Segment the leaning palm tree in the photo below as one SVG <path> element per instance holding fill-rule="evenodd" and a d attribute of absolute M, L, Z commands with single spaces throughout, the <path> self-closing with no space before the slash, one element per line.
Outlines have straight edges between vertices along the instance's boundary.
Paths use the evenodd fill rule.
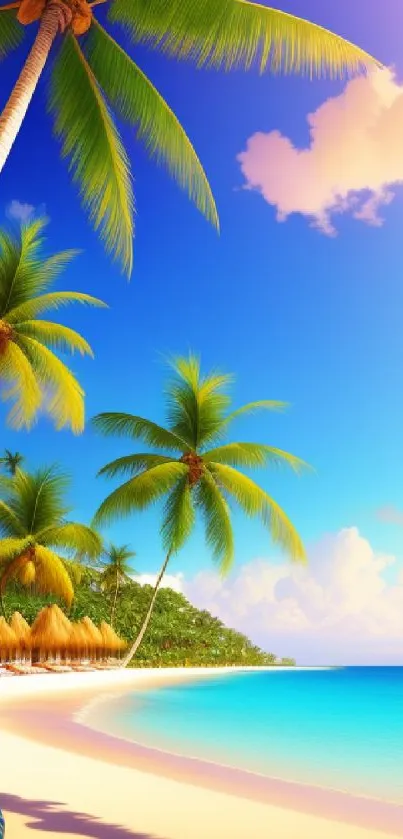
<path fill-rule="evenodd" d="M 110 620 L 110 624 L 113 628 L 114 619 L 119 591 L 121 586 L 131 581 L 131 575 L 135 573 L 130 561 L 136 554 L 130 550 L 128 544 L 118 547 L 114 545 L 110 545 L 105 551 L 103 559 L 102 584 L 103 588 L 109 591 L 113 592 L 113 600 L 111 608 Z"/>
<path fill-rule="evenodd" d="M 96 306 L 105 306 L 101 301 L 86 294 L 76 292 L 50 291 L 50 286 L 77 253 L 71 249 L 45 258 L 42 252 L 43 239 L 42 234 L 46 221 L 41 218 L 22 227 L 20 236 L 16 237 L 0 230 L 0 386 L 2 399 L 15 402 L 9 416 L 10 425 L 17 429 L 31 427 L 41 409 L 50 415 L 58 429 L 68 427 L 79 434 L 84 428 L 84 393 L 77 380 L 65 364 L 52 350 L 92 355 L 91 347 L 83 337 L 69 327 L 38 318 L 43 312 L 60 308 L 70 303 L 78 303 Z"/>
<path fill-rule="evenodd" d="M 0 486 L 0 594 L 3 611 L 3 596 L 8 582 L 14 580 L 24 585 L 33 585 L 39 593 L 57 595 L 70 607 L 74 594 L 72 580 L 67 570 L 69 566 L 68 557 L 76 554 L 93 560 L 102 553 L 102 541 L 95 529 L 67 519 L 69 509 L 65 503 L 65 494 L 69 484 L 68 477 L 53 467 L 29 474 L 19 469 L 13 479 L 2 479 Z"/>
<path fill-rule="evenodd" d="M 192 355 L 173 361 L 174 375 L 168 386 L 167 428 L 141 417 L 122 413 L 103 413 L 93 419 L 94 426 L 105 435 L 122 434 L 145 443 L 161 452 L 132 454 L 118 458 L 102 468 L 100 474 L 110 477 L 129 475 L 129 479 L 111 493 L 100 506 L 95 517 L 96 525 L 106 524 L 116 518 L 147 507 L 166 495 L 161 531 L 166 557 L 156 581 L 147 613 L 138 636 L 122 663 L 127 664 L 138 649 L 150 620 L 159 587 L 171 556 L 182 548 L 193 530 L 197 510 L 204 519 L 207 542 L 222 573 L 228 572 L 233 561 L 234 547 L 229 502 L 235 501 L 248 516 L 259 517 L 274 539 L 293 559 L 303 560 L 305 555 L 301 539 L 284 511 L 268 493 L 237 468 L 261 467 L 284 463 L 297 471 L 305 465 L 302 460 L 280 449 L 257 443 L 220 443 L 236 417 L 262 409 L 274 410 L 283 408 L 284 403 L 273 401 L 252 402 L 228 413 L 231 401 L 225 390 L 231 380 L 231 376 L 216 374 L 202 377 L 199 360 Z"/>
<path fill-rule="evenodd" d="M 151 155 L 162 161 L 208 219 L 217 225 L 217 212 L 206 176 L 192 145 L 174 114 L 149 79 L 95 17 L 94 7 L 107 2 L 109 24 L 118 24 L 135 44 L 144 43 L 173 57 L 192 59 L 200 66 L 224 67 L 260 65 L 261 71 L 270 66 L 275 70 L 319 72 L 328 70 L 334 76 L 346 70 L 355 73 L 375 63 L 366 52 L 321 27 L 276 9 L 246 0 L 55 0 L 16 0 L 0 8 L 0 59 L 20 44 L 25 26 L 39 22 L 33 45 L 15 86 L 0 118 L 0 171 L 8 157 L 57 36 L 57 48 L 50 85 L 49 108 L 53 115 L 55 131 L 91 221 L 104 238 L 108 250 L 119 259 L 127 274 L 132 270 L 133 200 L 129 161 L 113 116 L 137 128 L 137 133 Z"/>
<path fill-rule="evenodd" d="M 8 473 L 9 475 L 14 476 L 17 470 L 21 465 L 24 460 L 24 456 L 18 452 L 13 453 L 9 450 L 5 448 L 5 455 L 0 458 L 0 462 Z"/>

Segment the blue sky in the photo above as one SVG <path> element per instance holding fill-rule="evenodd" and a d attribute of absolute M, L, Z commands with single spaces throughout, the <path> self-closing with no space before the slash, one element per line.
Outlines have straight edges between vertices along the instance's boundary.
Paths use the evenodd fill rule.
<path fill-rule="evenodd" d="M 384 224 L 377 229 L 345 216 L 337 220 L 338 234 L 334 239 L 309 226 L 303 215 L 293 215 L 280 225 L 273 210 L 259 195 L 241 189 L 243 180 L 237 158 L 254 132 L 278 130 L 298 146 L 308 142 L 306 116 L 330 96 L 340 94 L 345 83 L 276 78 L 256 74 L 200 72 L 139 49 L 135 56 L 180 117 L 196 147 L 210 179 L 219 208 L 222 232 L 219 238 L 163 171 L 148 161 L 130 131 L 123 131 L 134 169 L 137 212 L 134 274 L 129 285 L 111 264 L 87 221 L 51 133 L 51 123 L 45 112 L 45 78 L 40 85 L 1 180 L 1 214 L 13 199 L 46 208 L 50 217 L 49 250 L 80 247 L 84 252 L 58 286 L 96 294 L 110 304 L 109 312 L 69 309 L 64 321 L 84 333 L 94 348 L 96 361 L 74 359 L 72 365 L 87 393 L 87 417 L 104 410 L 123 410 L 163 421 L 164 354 L 197 351 L 206 370 L 214 366 L 235 373 L 234 403 L 263 398 L 284 399 L 292 404 L 286 415 L 258 415 L 234 426 L 234 439 L 264 441 L 298 454 L 315 466 L 316 474 L 296 478 L 293 474 L 270 472 L 260 475 L 261 482 L 285 508 L 308 544 L 348 526 L 356 526 L 375 548 L 403 558 L 401 529 L 378 521 L 375 510 L 386 505 L 402 508 L 403 329 L 402 252 L 403 192 L 383 210 Z M 0 445 L 23 452 L 31 466 L 58 461 L 72 473 L 74 516 L 87 521 L 111 486 L 94 475 L 105 462 L 131 449 L 130 443 L 100 439 L 88 429 L 81 438 L 55 432 L 44 418 L 30 434 L 5 431 Z M 397 0 L 347 2 L 321 3 L 310 0 L 282 0 L 281 8 L 305 15 L 356 41 L 403 75 L 401 41 L 402 8 Z M 129 542 L 138 553 L 137 566 L 142 573 L 156 571 L 161 559 L 157 509 L 115 525 L 109 532 L 116 542 Z M 273 553 L 264 530 L 236 515 L 237 565 Z M 187 574 L 207 567 L 210 561 L 200 531 L 172 565 Z M 20 59 L 10 59 L 2 66 L 1 103 L 15 80 Z"/>

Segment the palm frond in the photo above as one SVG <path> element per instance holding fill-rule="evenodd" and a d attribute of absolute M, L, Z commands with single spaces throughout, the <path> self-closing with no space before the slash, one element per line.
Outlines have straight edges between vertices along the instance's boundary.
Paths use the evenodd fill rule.
<path fill-rule="evenodd" d="M 285 464 L 289 466 L 298 473 L 304 468 L 309 468 L 307 464 L 299 458 L 280 449 L 266 445 L 255 443 L 242 443 L 237 442 L 224 445 L 211 450 L 203 454 L 203 460 L 207 463 L 221 463 L 236 467 L 243 467 L 247 468 L 262 467 L 269 465 L 280 465 Z"/>
<path fill-rule="evenodd" d="M 62 598 L 69 607 L 74 597 L 74 591 L 71 579 L 66 568 L 64 560 L 52 551 L 45 547 L 38 545 L 35 549 L 35 589 L 43 595 L 52 594 Z"/>
<path fill-rule="evenodd" d="M 37 296 L 14 308 L 7 314 L 7 323 L 14 324 L 32 319 L 46 311 L 57 310 L 69 304 L 76 303 L 98 307 L 107 308 L 107 304 L 87 294 L 76 292 L 54 292 Z"/>
<path fill-rule="evenodd" d="M 64 520 L 69 510 L 66 506 L 64 498 L 70 483 L 69 477 L 54 466 L 40 469 L 30 474 L 19 470 L 13 480 L 13 485 L 7 503 L 19 521 L 24 535 L 36 538 L 36 534 Z"/>
<path fill-rule="evenodd" d="M 47 275 L 43 273 L 41 255 L 44 238 L 42 234 L 47 222 L 44 217 L 21 226 L 19 237 L 10 235 L 6 230 L 0 230 L 0 317 L 5 318 L 10 310 L 29 299 L 34 294 L 40 292 L 47 286 Z"/>
<path fill-rule="evenodd" d="M 156 454 L 136 454 L 121 457 L 107 464 L 97 473 L 112 478 L 118 475 L 134 475 L 142 471 L 165 463 L 174 462 L 171 458 Z"/>
<path fill-rule="evenodd" d="M 225 426 L 239 417 L 248 414 L 254 414 L 261 410 L 278 411 L 280 412 L 284 410 L 288 407 L 288 403 L 275 400 L 259 400 L 248 403 L 233 411 L 225 417 Z"/>
<path fill-rule="evenodd" d="M 137 125 L 137 137 L 143 142 L 149 154 L 165 165 L 172 176 L 187 193 L 197 207 L 215 227 L 219 226 L 216 205 L 205 172 L 190 141 L 176 116 L 161 95 L 138 66 L 111 37 L 94 18 L 85 49 L 91 67 L 98 82 L 117 113 L 126 121 L 132 125 Z"/>
<path fill-rule="evenodd" d="M 191 489 L 189 485 L 187 473 L 177 483 L 169 494 L 165 506 L 161 531 L 164 549 L 168 553 L 178 552 L 183 546 L 191 534 L 195 521 L 195 513 Z"/>
<path fill-rule="evenodd" d="M 79 555 L 83 558 L 95 559 L 101 555 L 103 548 L 103 543 L 101 538 L 95 530 L 82 524 L 68 521 L 48 527 L 40 531 L 36 535 L 37 541 L 47 547 L 71 551 Z"/>
<path fill-rule="evenodd" d="M 23 348 L 17 345 L 14 341 L 10 341 L 5 351 L 0 356 L 0 379 L 9 385 L 4 389 L 0 390 L 0 396 L 3 401 L 10 401 L 14 402 L 13 406 L 7 417 L 7 421 L 10 426 L 18 430 L 22 428 L 31 428 L 42 400 L 42 393 L 41 388 L 31 364 L 30 360 Z"/>
<path fill-rule="evenodd" d="M 198 487 L 197 500 L 197 505 L 202 511 L 205 523 L 207 545 L 212 551 L 213 557 L 218 564 L 222 574 L 226 574 L 230 569 L 234 556 L 234 549 L 233 534 L 228 503 L 222 494 L 213 477 L 209 472 L 205 471 Z"/>
<path fill-rule="evenodd" d="M 26 538 L 13 538 L 10 537 L 6 538 L 0 539 L 0 576 L 11 561 L 25 552 L 30 545 L 30 540 Z"/>
<path fill-rule="evenodd" d="M 18 517 L 9 505 L 4 500 L 0 500 L 0 533 L 2 537 L 12 537 L 16 538 L 25 536 L 24 530 Z"/>
<path fill-rule="evenodd" d="M 92 423 L 95 429 L 106 436 L 117 435 L 127 436 L 133 439 L 140 440 L 153 447 L 170 451 L 181 452 L 187 451 L 189 448 L 188 444 L 174 433 L 151 421 L 138 416 L 124 413 L 112 412 L 106 412 L 98 415 L 92 419 Z"/>
<path fill-rule="evenodd" d="M 127 275 L 131 275 L 133 256 L 133 196 L 129 162 L 118 132 L 93 73 L 80 49 L 77 40 L 70 31 L 63 38 L 53 70 L 49 106 L 54 116 L 56 136 L 62 141 L 62 156 L 68 159 L 74 182 L 78 184 L 81 200 L 96 230 L 100 232 L 108 252 L 118 259 Z"/>
<path fill-rule="evenodd" d="M 184 357 L 175 358 L 171 363 L 175 374 L 167 386 L 168 402 L 168 419 L 169 425 L 173 432 L 184 439 L 194 449 L 207 445 L 220 434 L 226 410 L 231 402 L 228 394 L 221 392 L 232 380 L 231 376 L 213 373 L 206 377 L 201 377 L 200 362 L 197 356 L 190 354 L 188 358 Z"/>
<path fill-rule="evenodd" d="M 18 47 L 22 40 L 23 36 L 23 28 L 16 19 L 16 10 L 6 10 L 2 11 L 0 8 L 0 60 L 4 59 L 10 52 Z"/>
<path fill-rule="evenodd" d="M 134 511 L 144 509 L 159 499 L 169 491 L 180 478 L 187 474 L 188 470 L 185 464 L 178 462 L 169 462 L 152 468 L 143 472 L 139 475 L 132 478 L 113 491 L 101 504 L 94 518 L 94 525 L 106 524 L 117 518 L 127 515 Z"/>
<path fill-rule="evenodd" d="M 32 338 L 52 349 L 73 354 L 76 350 L 81 355 L 88 355 L 94 357 L 92 349 L 88 342 L 77 332 L 70 328 L 60 324 L 39 320 L 21 321 L 17 326 L 18 334 Z"/>
<path fill-rule="evenodd" d="M 259 517 L 268 529 L 274 542 L 280 545 L 283 549 L 293 560 L 305 560 L 305 551 L 301 540 L 296 530 L 284 511 L 270 496 L 251 479 L 230 466 L 216 463 L 208 467 L 218 485 L 224 489 L 226 493 L 233 497 L 249 517 Z"/>
<path fill-rule="evenodd" d="M 76 379 L 64 363 L 46 347 L 41 344 L 36 340 L 19 335 L 17 339 L 19 345 L 28 358 L 42 387 L 46 392 L 45 409 L 54 420 L 58 430 L 68 427 L 77 435 L 83 431 L 85 419 L 84 410 L 84 392 Z"/>
<path fill-rule="evenodd" d="M 14 580 L 19 579 L 21 582 L 21 577 L 24 567 L 27 563 L 31 561 L 31 555 L 26 548 L 15 550 L 6 558 L 4 557 L 3 561 L 0 560 L 0 594 L 3 594 L 10 580 Z"/>
<path fill-rule="evenodd" d="M 246 0 L 178 0 L 168 3 L 164 0 L 152 0 L 133 4 L 132 0 L 116 0 L 110 7 L 109 16 L 112 21 L 122 24 L 135 42 L 143 42 L 180 58 L 195 60 L 199 66 L 223 67 L 228 70 L 235 66 L 250 67 L 256 63 L 262 71 L 266 69 L 321 75 L 327 73 L 332 77 L 363 71 L 374 66 L 377 62 L 363 50 L 320 26 L 277 9 Z"/>

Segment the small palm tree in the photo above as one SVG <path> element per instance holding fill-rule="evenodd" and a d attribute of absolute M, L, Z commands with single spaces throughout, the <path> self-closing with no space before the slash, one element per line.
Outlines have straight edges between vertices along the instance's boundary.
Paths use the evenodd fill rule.
<path fill-rule="evenodd" d="M 129 479 L 111 493 L 100 506 L 95 517 L 96 525 L 105 524 L 116 518 L 147 507 L 166 495 L 166 500 L 161 531 L 166 557 L 156 581 L 149 607 L 139 634 L 123 662 L 123 666 L 129 662 L 139 647 L 150 619 L 159 587 L 171 556 L 182 548 L 193 530 L 196 510 L 200 512 L 204 520 L 207 542 L 222 573 L 228 572 L 233 561 L 234 547 L 229 502 L 234 500 L 248 516 L 259 517 L 274 539 L 293 559 L 304 560 L 305 554 L 300 537 L 284 511 L 261 487 L 238 469 L 285 463 L 297 471 L 305 465 L 299 458 L 271 446 L 254 443 L 220 443 L 234 419 L 242 415 L 261 409 L 275 410 L 283 407 L 284 403 L 272 401 L 253 402 L 229 413 L 230 398 L 224 390 L 231 380 L 231 376 L 216 374 L 202 377 L 198 358 L 191 356 L 173 361 L 174 375 L 168 387 L 168 428 L 141 417 L 122 413 L 103 413 L 94 418 L 93 423 L 98 430 L 107 435 L 120 434 L 142 441 L 153 448 L 167 453 L 140 453 L 121 457 L 103 467 L 99 473 L 111 477 L 129 475 Z"/>
<path fill-rule="evenodd" d="M 0 486 L 0 591 L 2 609 L 4 615 L 3 596 L 8 582 L 13 579 L 24 585 L 33 585 L 39 593 L 57 595 L 70 606 L 74 596 L 73 586 L 68 570 L 68 556 L 77 554 L 92 559 L 99 557 L 102 551 L 102 541 L 95 529 L 67 519 L 69 511 L 64 499 L 69 483 L 67 476 L 51 466 L 31 474 L 18 470 L 13 479 L 2 479 Z"/>
<path fill-rule="evenodd" d="M 119 590 L 121 586 L 131 581 L 131 574 L 135 573 L 130 561 L 136 554 L 129 550 L 129 546 L 125 545 L 118 547 L 111 544 L 105 552 L 103 561 L 102 584 L 105 589 L 114 593 L 110 617 L 110 624 L 113 626 L 116 607 Z"/>
<path fill-rule="evenodd" d="M 17 470 L 21 465 L 24 460 L 24 456 L 18 452 L 13 453 L 9 450 L 5 448 L 5 454 L 1 459 L 0 457 L 0 462 L 11 476 L 15 475 Z"/>
<path fill-rule="evenodd" d="M 25 26 L 39 21 L 34 43 L 0 119 L 0 172 L 4 165 L 24 118 L 38 82 L 56 39 L 58 49 L 52 69 L 49 106 L 54 118 L 55 132 L 62 144 L 62 156 L 68 159 L 71 172 L 91 221 L 104 238 L 107 249 L 119 259 L 128 274 L 132 270 L 133 200 L 130 167 L 113 115 L 134 127 L 150 155 L 163 162 L 209 220 L 218 225 L 215 205 L 206 176 L 192 145 L 176 117 L 150 80 L 95 17 L 94 7 L 108 1 L 110 23 L 120 25 L 135 44 L 144 43 L 175 57 L 195 60 L 198 66 L 230 67 L 240 65 L 249 68 L 256 60 L 262 70 L 269 66 L 276 70 L 319 72 L 327 70 L 334 76 L 345 70 L 355 72 L 375 63 L 364 51 L 321 27 L 276 9 L 246 0 L 88 0 L 14 0 L 0 8 L 0 59 L 20 45 Z"/>
<path fill-rule="evenodd" d="M 37 417 L 39 409 L 46 411 L 53 419 L 58 429 L 69 427 L 76 433 L 80 433 L 84 426 L 84 393 L 74 375 L 52 350 L 93 355 L 91 348 L 85 339 L 71 328 L 38 318 L 44 311 L 57 309 L 70 303 L 78 303 L 96 306 L 105 306 L 101 301 L 88 295 L 76 292 L 50 291 L 51 285 L 72 259 L 77 252 L 69 250 L 45 258 L 42 252 L 43 239 L 42 232 L 46 224 L 44 218 L 22 226 L 20 237 L 15 237 L 4 231 L 0 231 L 0 386 L 5 384 L 10 387 L 2 391 L 2 399 L 15 401 L 9 416 L 9 422 L 15 428 L 30 428 Z"/>

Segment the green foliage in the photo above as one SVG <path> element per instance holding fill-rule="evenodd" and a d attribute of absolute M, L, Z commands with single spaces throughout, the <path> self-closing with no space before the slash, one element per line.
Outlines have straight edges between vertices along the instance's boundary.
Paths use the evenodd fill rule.
<path fill-rule="evenodd" d="M 68 477 L 53 467 L 28 474 L 18 469 L 14 477 L 0 484 L 0 593 L 4 593 L 9 582 L 16 580 L 28 585 L 35 584 L 35 589 L 39 592 L 59 595 L 69 604 L 73 598 L 72 577 L 78 581 L 77 567 L 70 561 L 77 555 L 94 559 L 100 556 L 102 549 L 102 540 L 94 530 L 82 524 L 65 520 L 69 510 L 65 503 L 65 494 L 69 484 Z"/>
<path fill-rule="evenodd" d="M 20 236 L 16 237 L 0 229 L 0 329 L 3 333 L 3 348 L 0 354 L 0 379 L 8 386 L 2 390 L 1 398 L 14 403 L 8 418 L 10 424 L 17 429 L 32 427 L 41 407 L 52 417 L 58 429 L 68 427 L 78 434 L 84 428 L 84 393 L 75 377 L 63 361 L 58 358 L 53 351 L 87 354 L 92 355 L 92 351 L 86 340 L 78 333 L 66 326 L 38 319 L 38 315 L 42 312 L 75 302 L 96 306 L 105 306 L 102 302 L 88 295 L 72 292 L 49 292 L 50 286 L 76 255 L 75 251 L 69 250 L 47 257 L 43 254 L 45 219 L 39 219 L 22 226 Z"/>
<path fill-rule="evenodd" d="M 243 635 L 224 626 L 221 621 L 213 617 L 206 611 L 201 611 L 192 606 L 184 596 L 170 589 L 166 588 L 159 590 L 153 615 L 143 642 L 132 664 L 137 667 L 202 666 L 222 666 L 231 665 L 270 666 L 276 662 L 276 655 L 262 651 Z M 113 598 L 113 591 L 102 591 L 102 575 L 96 570 L 83 566 L 83 576 L 77 587 L 72 607 L 66 612 L 71 620 L 78 620 L 87 615 L 98 625 L 102 620 L 109 621 Z M 113 626 L 120 636 L 130 642 L 138 633 L 151 598 L 151 586 L 142 586 L 130 580 L 120 590 Z M 32 623 L 42 605 L 55 602 L 55 598 L 40 596 L 34 591 L 14 583 L 10 585 L 5 598 L 6 611 L 9 616 L 16 610 L 20 611 L 28 622 Z M 58 601 L 62 609 L 67 610 L 62 601 Z"/>
<path fill-rule="evenodd" d="M 198 357 L 190 355 L 171 360 L 170 365 L 173 373 L 167 387 L 167 429 L 142 417 L 121 413 L 102 413 L 92 421 L 96 429 L 108 436 L 114 433 L 146 442 L 152 447 L 173 454 L 145 453 L 127 455 L 105 465 L 99 474 L 111 477 L 130 474 L 130 478 L 107 496 L 97 512 L 95 522 L 99 525 L 144 508 L 166 496 L 161 528 L 163 547 L 168 555 L 179 550 L 190 536 L 196 519 L 196 512 L 200 511 L 204 520 L 207 543 L 222 573 L 229 571 L 234 555 L 234 548 L 229 503 L 234 500 L 248 516 L 260 518 L 274 540 L 292 559 L 303 560 L 305 556 L 301 540 L 293 525 L 281 507 L 257 484 L 234 467 L 247 468 L 283 464 L 298 472 L 307 465 L 301 459 L 278 448 L 256 443 L 229 443 L 210 449 L 211 444 L 225 437 L 232 419 L 257 410 L 279 410 L 285 403 L 271 400 L 253 402 L 231 412 L 231 398 L 227 391 L 234 377 L 217 372 L 203 375 Z"/>
<path fill-rule="evenodd" d="M 4 59 L 11 51 L 18 47 L 23 38 L 23 30 L 16 20 L 16 10 L 6 10 L 0 14 L 0 60 Z"/>
<path fill-rule="evenodd" d="M 74 182 L 78 184 L 81 198 L 95 228 L 99 230 L 109 252 L 120 259 L 124 270 L 129 276 L 132 270 L 133 198 L 129 162 L 117 129 L 97 81 L 73 34 L 68 32 L 64 37 L 53 69 L 49 107 L 55 118 L 55 133 L 62 142 L 62 156 L 68 159 Z"/>
<path fill-rule="evenodd" d="M 151 157 L 155 157 L 158 163 L 163 163 L 169 172 L 182 188 L 186 190 L 197 207 L 214 226 L 218 227 L 218 217 L 212 193 L 206 175 L 191 143 L 179 121 L 164 99 L 151 82 L 138 66 L 94 18 L 86 45 L 86 52 L 89 63 L 100 86 L 104 90 L 116 113 L 126 122 L 137 127 L 137 136 L 144 144 Z"/>
<path fill-rule="evenodd" d="M 249 68 L 257 61 L 261 71 L 266 69 L 305 72 L 310 75 L 328 72 L 332 76 L 338 76 L 346 70 L 357 72 L 376 63 L 364 51 L 321 27 L 277 9 L 270 8 L 265 5 L 245 0 L 172 0 L 168 3 L 164 0 L 116 0 L 111 5 L 109 15 L 111 21 L 122 23 L 135 42 L 143 42 L 180 58 L 192 59 L 200 66 L 222 67 L 228 70 L 234 66 Z"/>

